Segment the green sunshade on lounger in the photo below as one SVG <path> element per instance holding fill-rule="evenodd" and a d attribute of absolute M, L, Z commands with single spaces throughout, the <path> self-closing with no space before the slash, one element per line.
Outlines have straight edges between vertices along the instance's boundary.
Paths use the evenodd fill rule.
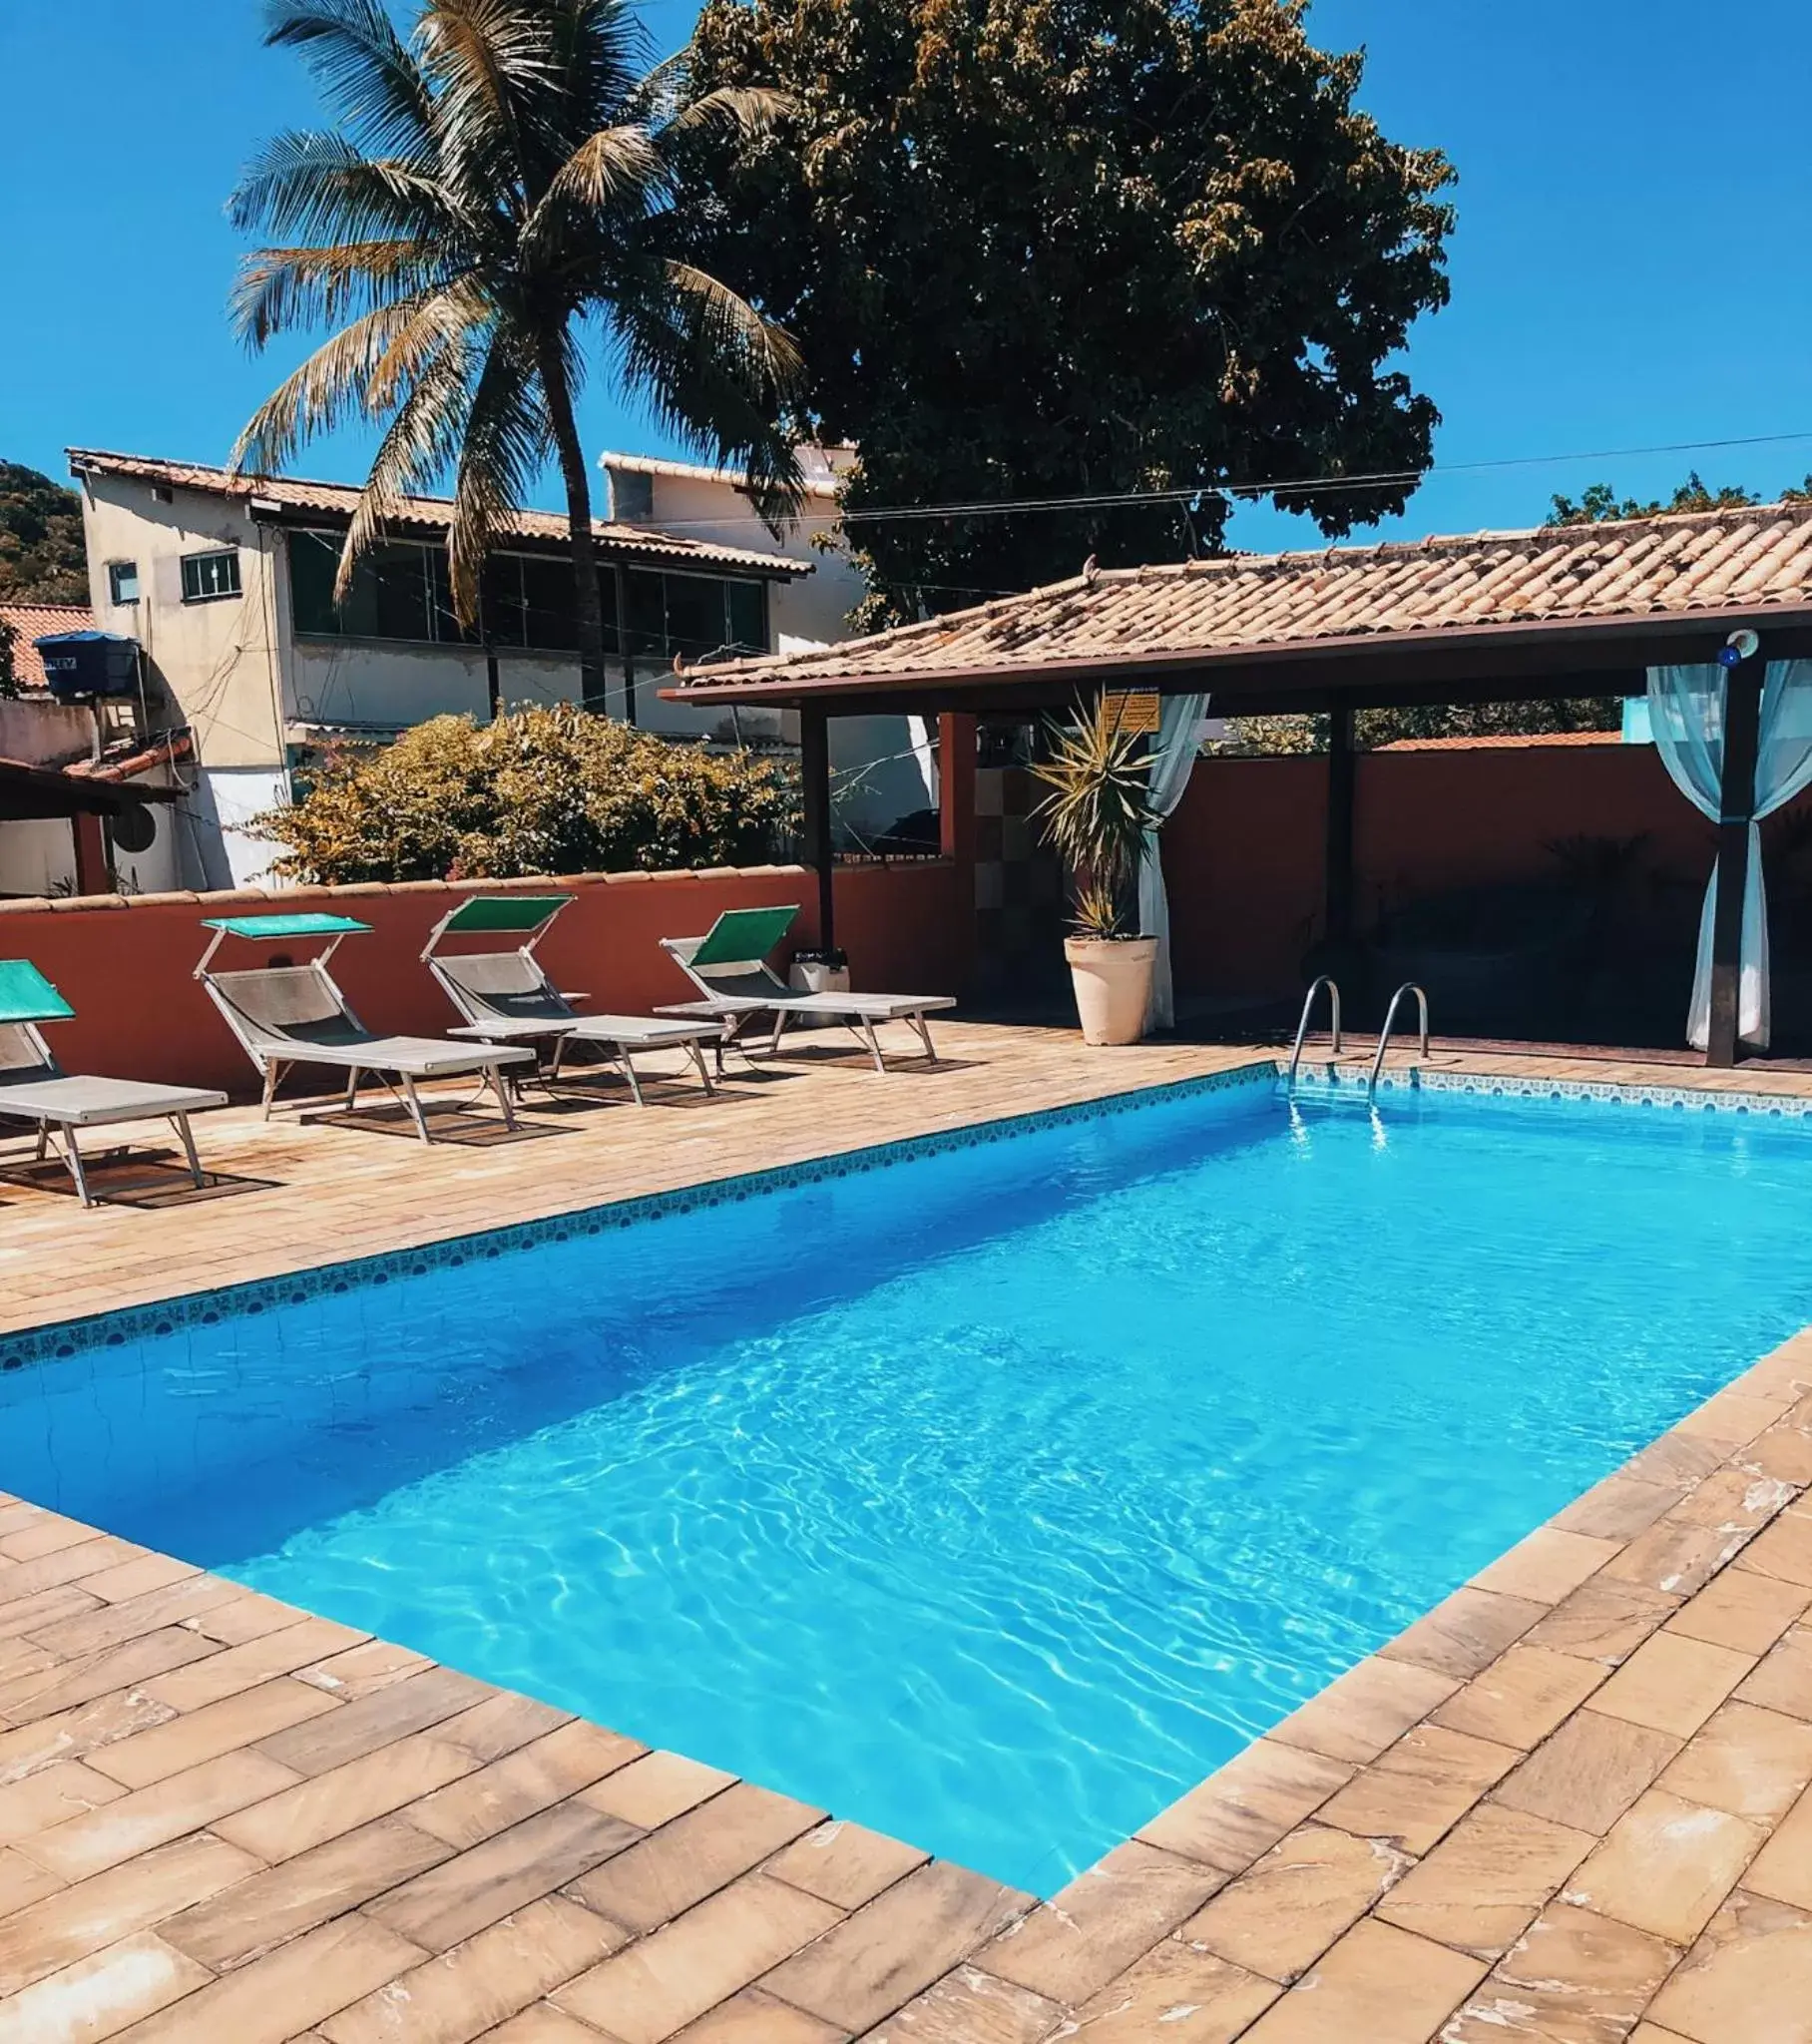
<path fill-rule="evenodd" d="M 350 918 L 320 913 L 277 914 L 204 919 L 204 926 L 241 937 L 260 940 L 320 935 L 333 935 L 369 931 L 370 925 Z"/>
<path fill-rule="evenodd" d="M 72 1018 L 75 1012 L 34 964 L 24 960 L 0 960 L 0 1024 L 31 1022 Z"/>
<path fill-rule="evenodd" d="M 799 912 L 797 904 L 788 906 L 724 911 L 718 918 L 689 962 L 694 967 L 752 962 L 765 959 L 787 933 Z"/>
<path fill-rule="evenodd" d="M 446 933 L 522 933 L 538 928 L 575 897 L 564 894 L 542 896 L 518 895 L 470 898 L 454 911 L 445 924 Z"/>

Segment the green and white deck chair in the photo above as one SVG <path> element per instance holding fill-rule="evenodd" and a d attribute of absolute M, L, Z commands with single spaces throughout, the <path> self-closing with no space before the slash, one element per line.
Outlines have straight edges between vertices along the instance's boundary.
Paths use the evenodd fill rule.
<path fill-rule="evenodd" d="M 558 1082 L 565 1053 L 574 1045 L 585 1045 L 622 1072 L 638 1105 L 645 1104 L 634 1053 L 669 1048 L 684 1050 L 707 1094 L 713 1092 L 702 1046 L 719 1038 L 719 1024 L 617 1015 L 580 1015 L 572 1003 L 586 996 L 566 994 L 555 987 L 534 951 L 557 917 L 576 898 L 568 894 L 536 895 L 473 896 L 452 909 L 436 926 L 421 957 L 465 1021 L 450 1034 L 493 1042 L 549 1047 L 548 1082 Z M 508 934 L 524 939 L 517 949 L 444 951 L 440 947 L 446 937 Z"/>
<path fill-rule="evenodd" d="M 195 971 L 263 1080 L 262 1105 L 267 1119 L 281 1078 L 297 1064 L 337 1067 L 347 1072 L 343 1109 L 353 1108 L 362 1079 L 372 1076 L 403 1098 L 421 1141 L 432 1141 L 417 1081 L 480 1074 L 495 1093 L 506 1127 L 516 1128 L 512 1104 L 500 1067 L 533 1062 L 534 1052 L 527 1048 L 467 1045 L 434 1038 L 374 1035 L 360 1023 L 327 969 L 332 955 L 346 935 L 369 932 L 370 925 L 334 914 L 296 913 L 204 919 L 215 934 Z M 215 955 L 227 937 L 265 944 L 325 937 L 326 949 L 306 963 L 226 971 L 211 970 Z"/>
<path fill-rule="evenodd" d="M 196 1188 L 205 1184 L 189 1121 L 191 1113 L 227 1104 L 225 1092 L 103 1077 L 64 1074 L 37 1025 L 73 1018 L 74 1011 L 36 967 L 26 960 L 0 960 L 0 1118 L 20 1120 L 37 1125 L 36 1161 L 42 1162 L 54 1138 L 60 1138 L 65 1162 L 84 1208 L 95 1206 L 77 1132 L 142 1120 L 169 1119 L 180 1137 Z"/>
<path fill-rule="evenodd" d="M 768 957 L 784 938 L 799 912 L 797 905 L 724 911 L 704 937 L 661 939 L 662 945 L 704 996 L 690 1003 L 660 1005 L 658 1014 L 710 1017 L 722 1021 L 724 1045 L 736 1044 L 742 1027 L 757 1015 L 773 1015 L 770 1052 L 777 1051 L 787 1023 L 804 1018 L 842 1022 L 865 1042 L 878 1073 L 886 1069 L 875 1025 L 892 1020 L 906 1021 L 918 1035 L 930 1063 L 938 1061 L 926 1018 L 929 1013 L 956 1007 L 954 997 L 835 992 L 803 993 L 790 988 L 768 965 Z"/>

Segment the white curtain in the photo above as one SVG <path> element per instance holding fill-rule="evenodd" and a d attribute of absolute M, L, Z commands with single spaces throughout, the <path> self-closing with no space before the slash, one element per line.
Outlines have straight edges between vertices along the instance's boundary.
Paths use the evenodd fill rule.
<path fill-rule="evenodd" d="M 1738 1035 L 1744 1041 L 1765 1048 L 1770 1040 L 1769 966 L 1766 903 L 1758 822 L 1812 783 L 1812 661 L 1768 663 L 1764 681 L 1740 945 Z M 1723 754 L 1726 669 L 1718 665 L 1653 668 L 1648 671 L 1647 691 L 1653 736 L 1662 764 L 1680 789 L 1707 818 L 1719 819 Z M 1688 1043 L 1702 1050 L 1708 1042 L 1711 970 L 1717 884 L 1715 865 L 1702 905 L 1695 971 L 1686 1030 Z"/>
<path fill-rule="evenodd" d="M 1160 823 L 1171 814 L 1182 797 L 1194 766 L 1199 728 L 1209 700 L 1205 693 L 1162 697 L 1158 727 L 1149 752 L 1148 799 Z M 1170 1027 L 1174 1020 L 1173 986 L 1170 961 L 1168 907 L 1159 853 L 1157 829 L 1147 830 L 1138 875 L 1138 933 L 1159 939 L 1145 1021 L 1146 1030 Z"/>

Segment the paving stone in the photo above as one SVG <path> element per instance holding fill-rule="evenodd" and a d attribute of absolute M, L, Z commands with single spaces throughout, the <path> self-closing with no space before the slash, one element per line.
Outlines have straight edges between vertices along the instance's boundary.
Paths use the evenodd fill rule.
<path fill-rule="evenodd" d="M 1698 1729 L 1756 1665 L 1754 1656 L 1675 1634 L 1660 1633 L 1642 1646 L 1591 1699 L 1592 1711 L 1685 1738 Z"/>
<path fill-rule="evenodd" d="M 1734 1567 L 1719 1574 L 1667 1621 L 1666 1630 L 1750 1654 L 1763 1655 L 1803 1614 L 1812 1599 L 1812 1589 Z"/>
<path fill-rule="evenodd" d="M 67 1883 L 62 1877 L 33 1860 L 15 1847 L 0 1848 L 0 1919 L 62 1889 Z"/>
<path fill-rule="evenodd" d="M 204 1574 L 187 1564 L 171 1564 L 182 1572 L 134 1596 L 96 1603 L 90 1590 L 88 1608 L 76 1614 L 33 1627 L 29 1636 L 34 1643 L 64 1657 L 76 1657 L 116 1647 L 214 1609 L 244 1594 L 236 1586 Z M 153 1555 L 108 1573 L 116 1582 L 134 1572 L 146 1571 L 165 1558 Z"/>
<path fill-rule="evenodd" d="M 639 1743 L 574 1720 L 478 1771 L 424 1797 L 411 1811 L 411 1822 L 459 1847 L 474 1845 L 605 1778 L 646 1751 Z"/>
<path fill-rule="evenodd" d="M 1798 1798 L 1743 1874 L 1742 1886 L 1754 1892 L 1812 1912 L 1812 1789 Z"/>
<path fill-rule="evenodd" d="M 511 1692 L 492 1692 L 480 1702 L 434 1725 L 436 1739 L 464 1747 L 483 1763 L 492 1763 L 574 1721 L 574 1715 Z"/>
<path fill-rule="evenodd" d="M 1273 1980 L 1251 1973 L 1179 1937 L 1165 1939 L 1134 1966 L 1112 1982 L 1076 2013 L 1072 2029 L 1056 2033 L 1098 2044 L 1147 2044 L 1151 2038 L 1163 2038 L 1166 2044 L 1231 2044 L 1283 1991 Z M 897 2044 L 917 2044 L 902 2028 Z"/>
<path fill-rule="evenodd" d="M 380 1640 L 368 1641 L 294 1670 L 297 1679 L 345 1701 L 353 1701 L 422 1672 L 433 1665 L 426 1657 Z"/>
<path fill-rule="evenodd" d="M 1494 1802 L 1485 1802 L 1465 1818 L 1377 1904 L 1377 1915 L 1388 1923 L 1487 1960 L 1496 1960 L 1517 1941 L 1598 1840 L 1592 1834 Z"/>
<path fill-rule="evenodd" d="M 1658 1789 L 1647 1791 L 1617 1823 L 1569 1884 L 1567 1899 L 1685 1947 L 1697 1937 L 1735 1885 L 1766 1835 L 1761 1825 Z"/>
<path fill-rule="evenodd" d="M 65 1762 L 0 1788 L 0 1844 L 47 1830 L 127 1792 L 122 1787 L 79 1762 Z"/>
<path fill-rule="evenodd" d="M 761 1984 L 777 1997 L 857 2034 L 883 2020 L 1030 1908 L 1032 1898 L 966 1869 L 934 1859 L 764 1975 Z"/>
<path fill-rule="evenodd" d="M 381 1895 L 450 1856 L 453 1848 L 393 1815 L 379 1819 L 245 1877 L 229 1889 L 165 1921 L 161 1934 L 175 1946 L 218 1973 L 232 1971 L 283 1943 Z"/>
<path fill-rule="evenodd" d="M 1505 2044 L 1506 2037 L 1553 2040 L 1553 2044 L 1587 2044 L 1624 2037 L 1679 1957 L 1677 1948 L 1639 1929 L 1586 1909 L 1562 1902 L 1553 1904 L 1501 1962 L 1442 2034 L 1443 2044 Z"/>
<path fill-rule="evenodd" d="M 1735 1700 L 1719 1711 L 1660 1776 L 1659 1786 L 1685 1798 L 1770 1824 L 1784 1814 L 1812 1781 L 1812 1726 Z"/>
<path fill-rule="evenodd" d="M 1371 1767 L 1363 1770 L 1321 1807 L 1320 1820 L 1367 1838 L 1386 1840 L 1402 1854 L 1418 1855 L 1428 1850 L 1520 1758 L 1517 1749 L 1430 1724 L 1408 1734 Z"/>
<path fill-rule="evenodd" d="M 1609 1476 L 1556 1515 L 1552 1523 L 1555 1529 L 1624 1543 L 1645 1530 L 1683 1498 L 1684 1486 L 1647 1482 L 1619 1471 Z"/>
<path fill-rule="evenodd" d="M 366 1636 L 353 1629 L 322 1619 L 308 1619 L 297 1625 L 230 1648 L 208 1652 L 207 1658 L 145 1683 L 148 1693 L 180 1711 L 192 1711 L 255 1687 L 276 1676 L 286 1675 L 331 1652 L 360 1643 Z"/>
<path fill-rule="evenodd" d="M 291 1772 L 253 1753 L 235 1751 L 135 1791 L 127 1792 L 23 1841 L 22 1850 L 66 1880 L 75 1881 L 208 1825 L 223 1816 L 283 1790 L 298 1780 Z"/>
<path fill-rule="evenodd" d="M 620 2044 L 661 2044 L 697 2017 L 761 1977 L 798 1948 L 843 1919 L 839 1910 L 758 1873 L 743 1878 L 657 1931 L 584 1973 L 551 1996 L 556 2006 L 596 2026 Z"/>
<path fill-rule="evenodd" d="M 1803 1586 L 1812 1587 L 1812 1516 L 1790 1510 L 1779 1518 L 1743 1550 L 1743 1565 L 1746 1569 Z"/>
<path fill-rule="evenodd" d="M 94 1771 L 105 1753 L 110 1765 L 102 1772 L 112 1778 L 115 1758 L 136 1736 L 166 1725 L 175 1716 L 168 1708 L 134 1690 L 116 1692 L 71 1710 L 10 1731 L 0 1731 L 0 1787 L 20 1783 L 39 1773 L 71 1761 L 85 1760 Z"/>
<path fill-rule="evenodd" d="M 1557 1606 L 1527 1635 L 1529 1643 L 1579 1658 L 1619 1666 L 1680 1608 L 1680 1600 L 1663 1592 L 1601 1576 L 1591 1579 Z"/>
<path fill-rule="evenodd" d="M 1457 1690 L 1458 1680 L 1406 1663 L 1373 1656 L 1355 1666 L 1278 1724 L 1266 1736 L 1275 1742 L 1348 1762 L 1363 1763 L 1374 1759 Z"/>
<path fill-rule="evenodd" d="M 1513 1646 L 1493 1666 L 1470 1682 L 1436 1712 L 1434 1722 L 1442 1727 L 1499 1744 L 1529 1750 L 1545 1739 L 1606 1679 L 1608 1671 L 1600 1664 L 1524 1643 Z"/>
<path fill-rule="evenodd" d="M 625 1934 L 575 1902 L 550 1895 L 525 1907 L 423 1965 L 401 1974 L 320 2025 L 330 2044 L 467 2044 L 595 1963 L 625 1941 Z"/>
<path fill-rule="evenodd" d="M 1369 1918 L 1355 1925 L 1312 1971 L 1274 2003 L 1242 2037 L 1241 2044 L 1425 2044 L 1486 1972 L 1482 1962 Z"/>
<path fill-rule="evenodd" d="M 1652 2022 L 1698 2044 L 1777 2044 L 1806 2037 L 1812 2004 L 1812 1915 L 1775 1900 L 1738 1891 L 1721 1909 L 1685 1961 L 1657 1993 L 1647 2013 Z"/>
<path fill-rule="evenodd" d="M 272 1865 L 405 1806 L 448 1783 L 475 1772 L 478 1764 L 470 1752 L 423 1734 L 410 1737 L 328 1773 L 303 1780 L 256 1804 L 220 1819 L 214 1827 L 221 1834 Z"/>
<path fill-rule="evenodd" d="M 578 1877 L 642 1836 L 632 1824 L 589 1807 L 576 1798 L 546 1810 L 438 1864 L 368 1906 L 368 1913 L 427 1950 L 440 1952 Z"/>
<path fill-rule="evenodd" d="M 821 1821 L 823 1811 L 746 1784 L 736 1784 L 700 1806 L 672 1820 L 571 1884 L 571 1892 L 590 1909 L 633 1932 L 650 1932 L 761 1863 Z"/>
<path fill-rule="evenodd" d="M 727 1788 L 736 1779 L 728 1773 L 672 1753 L 652 1752 L 624 1767 L 583 1793 L 589 1806 L 645 1829 L 655 1829 Z"/>
<path fill-rule="evenodd" d="M 1455 1592 L 1380 1650 L 1382 1658 L 1403 1660 L 1464 1681 L 1479 1673 L 1548 1613 L 1551 1607 L 1527 1598 L 1509 1597 L 1467 1586 Z"/>
<path fill-rule="evenodd" d="M 1063 1888 L 1050 1902 L 1017 1919 L 978 1956 L 977 1963 L 989 1972 L 1061 2003 L 1082 2002 L 1200 1906 L 1224 1878 L 1216 1871 L 1133 1839 L 1118 1847 Z"/>
<path fill-rule="evenodd" d="M 0 2044 L 64 2044 L 111 2037 L 209 1982 L 208 1972 L 169 1947 L 154 1932 L 142 1931 L 105 1947 L 41 1979 L 0 2005 Z"/>
<path fill-rule="evenodd" d="M 1545 1527 L 1536 1530 L 1471 1579 L 1474 1588 L 1525 1598 L 1551 1606 L 1562 1601 L 1616 1554 L 1620 1542 Z"/>
<path fill-rule="evenodd" d="M 1138 1838 L 1231 1875 L 1241 1871 L 1354 1777 L 1353 1766 L 1259 1739 L 1190 1791 L 1139 1827 Z"/>
<path fill-rule="evenodd" d="M 770 1997 L 757 1988 L 746 1988 L 677 2033 L 673 2044 L 846 2044 L 847 2033 Z M 962 2038 L 964 2044 L 996 2044 L 996 2039 L 980 2028 L 940 2032 L 935 2026 L 941 2007 L 925 2018 L 934 2027 L 914 2030 L 914 2044 L 920 2044 L 920 2039 Z M 598 2033 L 588 2030 L 585 2039 L 574 2039 L 572 2044 L 588 2044 Z M 1020 1992 L 1002 1984 L 998 1990 L 1001 1997 Z M 864 2044 L 881 2044 L 879 2032 Z M 976 2016 L 973 2005 L 964 2012 L 966 2019 Z M 1057 2020 L 1062 2011 L 1051 2010 L 1051 2021 Z"/>
<path fill-rule="evenodd" d="M 180 1715 L 146 1697 L 141 1701 L 147 1728 L 95 1748 L 89 1764 L 129 1788 L 139 1788 L 338 1708 L 329 1697 L 284 1678 L 197 1712 Z M 281 1755 L 268 1755 L 282 1766 Z"/>
<path fill-rule="evenodd" d="M 1410 1866 L 1406 1855 L 1381 1837 L 1363 1837 L 1311 1821 L 1289 1834 L 1250 1870 L 1221 1891 L 1183 1925 L 1179 1935 L 1250 1972 L 1286 1985 L 1308 1969 Z"/>
<path fill-rule="evenodd" d="M 483 2035 L 480 2044 L 597 2044 L 602 2033 L 542 2001 Z M 773 2044 L 791 2044 L 791 2040 L 776 2037 Z M 319 2044 L 329 2044 L 323 2037 Z"/>
<path fill-rule="evenodd" d="M 1496 1799 L 1508 1806 L 1602 1836 L 1682 1749 L 1679 1738 L 1586 1709 L 1579 1712 L 1498 1788 Z"/>
<path fill-rule="evenodd" d="M 17 1676 L 11 1682 L 0 1682 L 0 1719 L 20 1729 L 113 1693 L 141 1689 L 150 1694 L 148 1679 L 213 1651 L 206 1642 L 178 1627 L 170 1627 L 96 1654 Z"/>
<path fill-rule="evenodd" d="M 325 1707 L 317 1714 L 319 1722 L 299 1723 L 259 1742 L 261 1752 L 306 1776 L 324 1774 L 436 1726 L 489 1699 L 483 1684 L 444 1668 L 434 1669 L 351 1702 L 340 1703 L 303 1683 L 293 1686 Z"/>
<path fill-rule="evenodd" d="M 833 1820 L 816 1827 L 768 1861 L 764 1871 L 846 1911 L 854 1911 L 927 1860 L 929 1853 L 847 1820 Z"/>
<path fill-rule="evenodd" d="M 1797 1627 L 1787 1632 L 1735 1691 L 1742 1701 L 1812 1722 L 1812 1629 Z"/>

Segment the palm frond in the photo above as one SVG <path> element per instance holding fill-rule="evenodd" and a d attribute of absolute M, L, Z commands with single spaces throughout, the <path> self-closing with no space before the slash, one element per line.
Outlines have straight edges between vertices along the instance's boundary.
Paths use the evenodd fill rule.
<path fill-rule="evenodd" d="M 384 416 L 403 402 L 416 379 L 426 373 L 436 356 L 456 341 L 476 347 L 482 330 L 496 319 L 495 310 L 479 283 L 467 276 L 421 299 L 372 367 L 365 386 L 365 407 L 372 416 Z"/>
<path fill-rule="evenodd" d="M 483 567 L 495 538 L 527 496 L 552 447 L 548 413 L 538 385 L 532 350 L 518 331 L 506 327 L 497 333 L 473 389 L 458 461 L 454 510 L 447 541 L 450 589 L 457 617 L 469 628 L 477 614 Z"/>
<path fill-rule="evenodd" d="M 435 89 L 436 136 L 452 182 L 476 194 L 481 193 L 513 217 L 519 210 L 519 195 L 531 184 L 535 167 L 546 156 L 543 109 L 555 72 L 546 8 L 525 6 L 521 0 L 435 0 L 424 11 L 417 32 L 425 68 Z M 545 166 L 548 176 L 565 154 Z"/>
<path fill-rule="evenodd" d="M 1105 935 L 1115 931 L 1102 926 L 1101 902 L 1113 907 L 1136 875 L 1147 838 L 1160 822 L 1149 800 L 1147 764 L 1139 756 L 1138 734 L 1125 725 L 1122 707 L 1103 692 L 1066 722 L 1050 724 L 1047 756 L 1033 765 L 1033 776 L 1049 790 L 1033 812 L 1044 824 L 1046 835 L 1081 882 L 1080 896 L 1089 925 Z M 1107 921 L 1118 928 L 1118 912 L 1110 912 Z"/>
<path fill-rule="evenodd" d="M 303 326 L 334 323 L 346 316 L 409 300 L 440 284 L 444 274 L 441 250 L 427 244 L 385 240 L 377 243 L 255 251 L 243 259 L 229 296 L 229 316 L 234 332 L 254 350 L 261 350 L 276 333 Z"/>
<path fill-rule="evenodd" d="M 720 87 L 689 101 L 673 114 L 670 125 L 677 131 L 718 131 L 750 138 L 768 132 L 797 105 L 792 96 L 782 90 L 763 87 Z"/>
<path fill-rule="evenodd" d="M 430 172 L 412 161 L 368 158 L 342 135 L 312 131 L 289 131 L 272 138 L 247 164 L 227 204 L 227 217 L 237 229 L 309 240 L 366 240 L 380 234 L 411 235 L 449 231 L 455 221 L 447 196 Z"/>
<path fill-rule="evenodd" d="M 374 371 L 415 308 L 408 301 L 377 307 L 330 337 L 295 369 L 253 414 L 235 442 L 229 461 L 232 468 L 260 474 L 279 474 L 301 445 L 317 434 L 330 431 L 366 409 L 366 394 Z"/>
<path fill-rule="evenodd" d="M 426 149 L 434 121 L 431 95 L 418 65 L 397 34 L 381 0 L 266 0 L 264 40 L 268 46 L 296 48 L 331 99 L 340 107 L 348 129 L 371 149 L 384 153 L 416 153 Z"/>
<path fill-rule="evenodd" d="M 428 492 L 458 457 L 471 400 L 472 351 L 455 336 L 426 365 L 386 429 L 348 528 L 335 581 L 335 602 L 345 601 L 358 557 L 384 534 L 386 523 L 397 515 L 406 496 Z"/>

